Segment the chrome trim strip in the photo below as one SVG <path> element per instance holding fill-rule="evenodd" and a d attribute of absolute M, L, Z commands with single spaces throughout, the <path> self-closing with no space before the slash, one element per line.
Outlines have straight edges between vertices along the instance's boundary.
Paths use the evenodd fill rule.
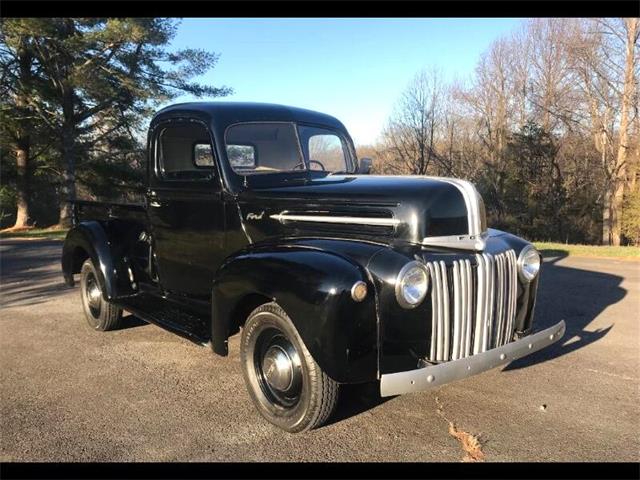
<path fill-rule="evenodd" d="M 461 359 L 413 370 L 380 375 L 380 393 L 382 397 L 422 391 L 468 377 L 508 363 L 542 349 L 556 342 L 564 335 L 566 328 L 564 319 L 557 324 L 547 329 L 491 350 Z"/>
<path fill-rule="evenodd" d="M 300 215 L 289 214 L 285 211 L 278 214 L 270 215 L 271 218 L 280 222 L 280 223 L 284 223 L 287 221 L 299 221 L 325 223 L 354 224 L 382 226 L 394 226 L 394 227 L 403 223 L 401 220 L 393 218 L 379 218 L 357 217 L 340 216 Z"/>
<path fill-rule="evenodd" d="M 469 181 L 460 179 L 445 177 L 426 177 L 428 178 L 440 180 L 451 184 L 457 187 L 462 194 L 467 208 L 469 235 L 474 236 L 480 235 L 482 232 L 480 216 L 480 203 L 478 199 L 479 195 L 474 185 Z"/>
<path fill-rule="evenodd" d="M 425 237 L 421 243 L 425 246 L 431 246 L 462 249 L 464 250 L 483 251 L 486 245 L 486 241 L 488 237 L 487 233 L 476 235 L 457 235 L 447 236 Z"/>

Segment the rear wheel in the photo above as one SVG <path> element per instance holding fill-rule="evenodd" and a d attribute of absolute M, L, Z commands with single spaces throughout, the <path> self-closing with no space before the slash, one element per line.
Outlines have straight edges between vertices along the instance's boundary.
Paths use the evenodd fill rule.
<path fill-rule="evenodd" d="M 263 417 L 275 425 L 289 432 L 300 432 L 318 427 L 325 423 L 335 408 L 338 398 L 339 384 L 325 374 L 311 356 L 286 313 L 274 302 L 259 307 L 250 314 L 242 331 L 241 348 L 242 367 L 246 385 L 254 403 Z"/>
<path fill-rule="evenodd" d="M 94 330 L 105 331 L 116 329 L 120 326 L 122 315 L 122 309 L 106 301 L 103 297 L 101 285 L 94 265 L 91 259 L 87 259 L 83 264 L 81 270 L 81 279 L 80 283 L 82 304 L 86 319 L 89 324 Z"/>

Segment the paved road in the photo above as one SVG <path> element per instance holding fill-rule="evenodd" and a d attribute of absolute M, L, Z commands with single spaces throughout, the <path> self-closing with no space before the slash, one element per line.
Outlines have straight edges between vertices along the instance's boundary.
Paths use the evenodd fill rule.
<path fill-rule="evenodd" d="M 151 325 L 129 318 L 126 329 L 98 334 L 85 325 L 77 290 L 63 286 L 59 269 L 60 242 L 4 240 L 0 244 L 2 274 L 0 328 L 1 433 L 0 460 L 59 461 L 159 460 L 215 461 L 460 461 L 464 455 L 457 440 L 450 436 L 443 415 L 465 431 L 483 436 L 486 461 L 640 461 L 640 318 L 640 264 L 635 262 L 579 258 L 566 258 L 545 262 L 536 318 L 540 328 L 564 318 L 569 328 L 562 342 L 515 363 L 432 391 L 380 400 L 371 386 L 346 389 L 334 423 L 306 434 L 288 435 L 264 422 L 255 411 L 245 390 L 238 362 L 238 337 L 230 341 L 231 356 L 224 358 L 214 357 L 207 348 L 200 347 Z"/>

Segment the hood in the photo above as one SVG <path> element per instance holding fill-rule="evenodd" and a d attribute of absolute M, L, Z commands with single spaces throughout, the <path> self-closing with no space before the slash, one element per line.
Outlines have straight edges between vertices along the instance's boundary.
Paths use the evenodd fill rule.
<path fill-rule="evenodd" d="M 476 250 L 483 250 L 486 227 L 484 207 L 480 196 L 471 182 L 449 178 L 413 176 L 333 175 L 320 178 L 303 180 L 289 184 L 243 191 L 237 197 L 244 230 L 252 243 L 278 237 L 328 236 L 334 238 L 358 238 L 384 243 L 399 241 L 427 245 Z"/>

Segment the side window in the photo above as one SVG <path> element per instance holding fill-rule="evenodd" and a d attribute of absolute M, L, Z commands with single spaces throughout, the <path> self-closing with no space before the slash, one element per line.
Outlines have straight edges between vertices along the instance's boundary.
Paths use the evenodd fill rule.
<path fill-rule="evenodd" d="M 198 123 L 181 123 L 171 124 L 161 128 L 158 138 L 156 154 L 158 159 L 158 167 L 160 175 L 166 180 L 176 180 L 189 181 L 208 180 L 214 178 L 215 172 L 215 163 L 209 134 L 206 128 Z"/>
<path fill-rule="evenodd" d="M 339 137 L 333 134 L 316 134 L 310 136 L 308 145 L 310 165 L 310 169 L 321 169 L 331 171 L 345 170 L 347 164 L 342 143 Z"/>

